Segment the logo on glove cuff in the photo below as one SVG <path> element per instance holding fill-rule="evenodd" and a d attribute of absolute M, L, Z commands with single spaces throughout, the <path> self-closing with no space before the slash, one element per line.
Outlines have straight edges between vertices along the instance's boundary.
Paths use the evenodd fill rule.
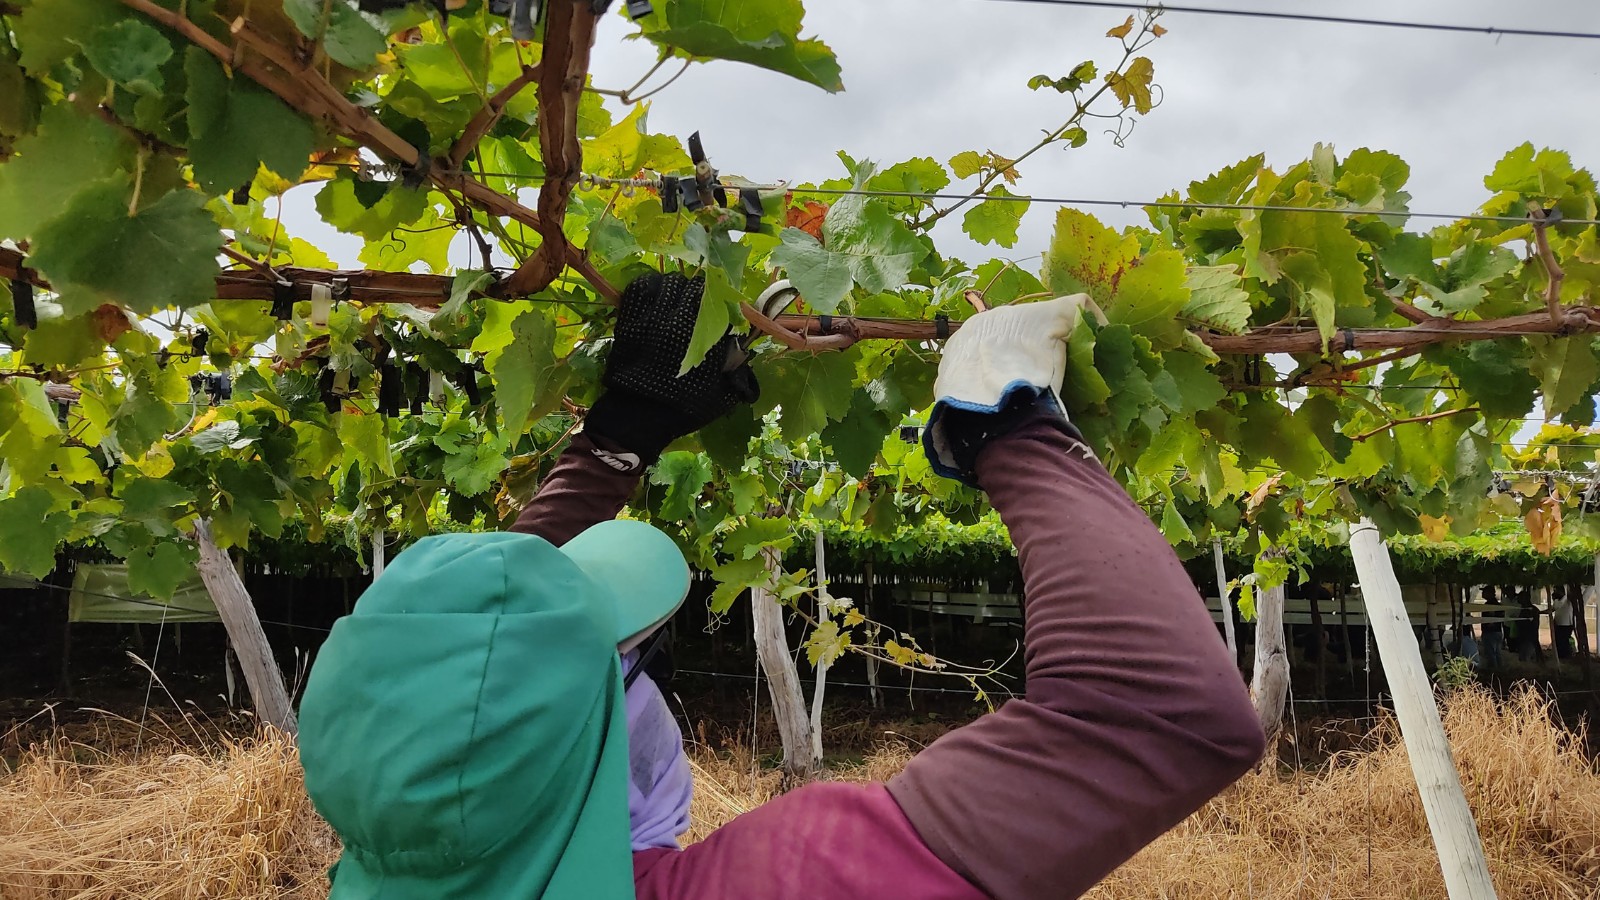
<path fill-rule="evenodd" d="M 632 472 L 641 466 L 641 457 L 631 453 L 613 453 L 596 447 L 592 452 L 594 456 L 612 468 L 620 472 Z"/>

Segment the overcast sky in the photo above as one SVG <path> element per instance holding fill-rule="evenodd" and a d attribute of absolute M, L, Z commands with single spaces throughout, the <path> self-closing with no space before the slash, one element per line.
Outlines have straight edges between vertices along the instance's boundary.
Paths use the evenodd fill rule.
<path fill-rule="evenodd" d="M 1413 211 L 1470 212 L 1488 197 L 1481 181 L 1501 155 L 1523 141 L 1568 150 L 1579 166 L 1600 170 L 1600 41 L 1507 37 L 1169 13 L 1161 19 L 1170 32 L 1147 50 L 1166 97 L 1120 148 L 1099 133 L 1081 150 L 1046 150 L 1022 166 L 1022 193 L 1076 198 L 1149 199 L 1260 151 L 1280 170 L 1307 156 L 1316 141 L 1332 143 L 1341 155 L 1362 146 L 1395 151 L 1412 165 Z M 697 65 L 652 102 L 649 129 L 684 136 L 699 129 L 718 168 L 756 180 L 818 180 L 843 174 L 835 150 L 888 164 L 914 156 L 949 157 L 968 148 L 1017 154 L 1071 112 L 1063 96 L 1025 88 L 1033 74 L 1061 75 L 1084 58 L 1113 63 L 1118 47 L 1103 34 L 1127 13 L 1009 0 L 806 0 L 805 32 L 828 41 L 840 59 L 847 91 L 835 95 L 764 70 L 728 61 Z M 1337 5 L 1265 0 L 1192 0 L 1193 4 L 1258 9 L 1337 11 L 1340 15 L 1495 26 L 1600 32 L 1600 0 L 1531 0 L 1515 4 L 1485 0 L 1345 0 Z M 654 61 L 650 44 L 623 39 L 633 28 L 615 13 L 601 26 L 592 64 L 597 86 L 620 89 L 633 83 Z M 1047 242 L 1054 209 L 1036 205 L 1026 217 L 1017 247 L 977 249 L 961 235 L 956 216 L 936 234 L 944 250 L 975 262 L 997 254 L 1020 259 L 1038 254 Z M 305 189 L 292 196 L 285 218 L 291 230 L 322 245 L 342 264 L 354 265 L 358 244 L 320 225 Z M 1142 212 L 1091 210 L 1113 225 L 1143 222 Z"/>

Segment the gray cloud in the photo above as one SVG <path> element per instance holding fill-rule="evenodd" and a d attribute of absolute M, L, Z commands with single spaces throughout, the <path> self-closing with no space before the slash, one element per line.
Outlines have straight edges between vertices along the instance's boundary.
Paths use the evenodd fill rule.
<path fill-rule="evenodd" d="M 1171 32 L 1148 50 L 1166 97 L 1120 149 L 1099 133 L 1081 150 L 1048 149 L 1023 166 L 1020 190 L 1038 195 L 1147 200 L 1259 151 L 1279 170 L 1307 156 L 1315 142 L 1332 143 L 1341 154 L 1363 146 L 1395 151 L 1412 165 L 1413 210 L 1458 213 L 1476 208 L 1487 196 L 1481 181 L 1501 155 L 1522 141 L 1569 150 L 1580 167 L 1600 168 L 1600 42 L 1484 36 L 1173 14 L 1162 19 Z M 1071 111 L 1054 91 L 1030 92 L 1024 84 L 1033 73 L 1063 74 L 1083 58 L 1112 62 L 1118 47 L 1103 33 L 1125 16 L 1117 11 L 991 0 L 809 0 L 805 31 L 827 40 L 842 61 L 847 92 L 835 96 L 776 74 L 734 63 L 697 65 L 652 102 L 650 128 L 684 137 L 698 129 L 721 170 L 760 180 L 816 180 L 842 174 L 835 150 L 890 163 L 917 155 L 945 159 L 967 148 L 1017 154 Z M 1344 1 L 1338 14 L 1473 24 L 1600 31 L 1600 2 L 1559 0 L 1511 5 L 1485 0 Z M 621 39 L 633 28 L 615 14 L 601 28 L 592 64 L 597 85 L 620 88 L 630 84 L 654 62 L 649 44 Z M 1017 248 L 976 247 L 950 222 L 936 232 L 941 247 L 970 260 L 1033 256 L 1047 245 L 1054 211 L 1039 206 L 1028 213 Z M 356 243 L 332 237 L 298 190 L 286 207 L 289 226 L 353 264 Z M 1094 210 L 1112 225 L 1141 223 L 1144 214 L 1136 210 Z M 1257 1 L 1257 8 L 1294 8 Z"/>

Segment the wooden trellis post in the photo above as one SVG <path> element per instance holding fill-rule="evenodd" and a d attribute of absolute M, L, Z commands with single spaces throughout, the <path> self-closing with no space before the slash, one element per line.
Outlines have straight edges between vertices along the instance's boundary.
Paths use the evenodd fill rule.
<path fill-rule="evenodd" d="M 248 592 L 227 553 L 218 546 L 212 537 L 208 519 L 199 519 L 195 526 L 195 537 L 200 556 L 198 569 L 228 634 L 243 673 L 256 713 L 260 720 L 291 736 L 297 735 L 297 722 L 290 696 Z"/>
<path fill-rule="evenodd" d="M 1221 538 L 1214 538 L 1212 547 L 1220 600 L 1223 626 L 1226 644 L 1237 665 L 1238 653 L 1236 631 L 1230 599 L 1231 595 L 1226 574 Z"/>
<path fill-rule="evenodd" d="M 1373 522 L 1364 518 L 1350 531 L 1350 546 L 1372 633 L 1387 677 L 1398 721 L 1434 840 L 1450 900 L 1493 900 L 1496 896 L 1475 822 L 1455 767 L 1434 694 L 1385 544 Z"/>

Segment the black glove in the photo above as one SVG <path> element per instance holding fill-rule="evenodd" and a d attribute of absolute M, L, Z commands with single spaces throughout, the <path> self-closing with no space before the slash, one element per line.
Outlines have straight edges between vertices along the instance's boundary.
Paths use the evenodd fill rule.
<path fill-rule="evenodd" d="M 614 466 L 627 471 L 652 464 L 672 441 L 698 430 L 732 410 L 737 404 L 753 402 L 759 397 L 759 386 L 734 335 L 725 335 L 695 367 L 681 376 L 677 375 L 691 341 L 704 290 L 704 277 L 690 278 L 674 273 L 643 275 L 625 288 L 602 383 L 605 390 L 586 416 L 585 430 L 604 447 L 638 456 L 638 460 L 607 460 Z"/>

